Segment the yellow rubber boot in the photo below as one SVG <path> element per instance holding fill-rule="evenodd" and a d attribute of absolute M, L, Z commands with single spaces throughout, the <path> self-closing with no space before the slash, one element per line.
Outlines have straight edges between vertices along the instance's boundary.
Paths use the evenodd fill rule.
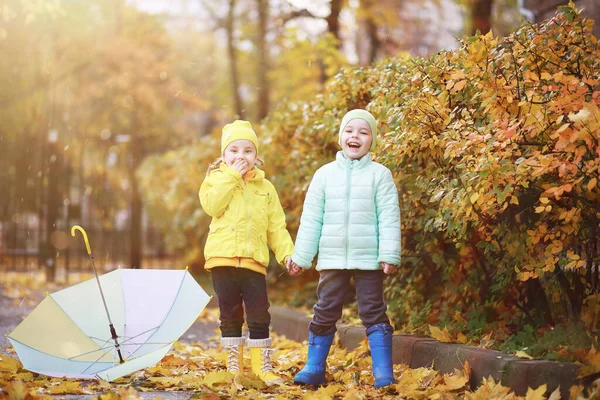
<path fill-rule="evenodd" d="M 227 353 L 227 371 L 236 374 L 243 371 L 243 347 L 246 341 L 246 337 L 222 337 L 221 342 L 223 348 Z"/>
<path fill-rule="evenodd" d="M 247 339 L 247 345 L 250 351 L 252 372 L 256 374 L 263 381 L 268 385 L 278 384 L 283 382 L 283 378 L 274 373 L 271 358 L 271 354 L 273 351 L 271 348 L 271 338 L 267 338 L 265 339 Z"/>

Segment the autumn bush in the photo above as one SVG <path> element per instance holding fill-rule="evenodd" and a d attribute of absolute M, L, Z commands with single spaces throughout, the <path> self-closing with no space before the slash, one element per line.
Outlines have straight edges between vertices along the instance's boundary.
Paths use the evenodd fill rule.
<path fill-rule="evenodd" d="M 566 337 L 578 337 L 571 345 L 581 348 L 597 345 L 600 311 L 600 256 L 599 252 L 600 190 L 598 179 L 600 164 L 600 53 L 597 40 L 591 33 L 592 21 L 582 18 L 572 5 L 561 7 L 554 18 L 537 25 L 527 25 L 502 40 L 489 34 L 463 38 L 460 49 L 440 52 L 428 59 L 406 57 L 385 60 L 371 67 L 342 69 L 312 101 L 280 102 L 258 128 L 267 175 L 277 187 L 293 234 L 297 231 L 305 192 L 316 169 L 335 158 L 339 120 L 352 108 L 368 108 L 379 121 L 381 139 L 375 152 L 375 159 L 392 170 L 400 192 L 403 244 L 401 270 L 386 286 L 390 314 L 398 330 L 429 335 L 433 326 L 450 340 L 511 349 L 541 342 L 557 356 L 574 354 Z M 138 173 L 154 215 L 159 215 L 177 246 L 199 259 L 208 221 L 198 205 L 197 191 L 207 164 L 215 158 L 217 132 L 196 145 L 147 162 Z M 303 280 L 289 279 L 290 286 Z"/>
<path fill-rule="evenodd" d="M 386 291 L 395 326 L 417 333 L 429 333 L 429 325 L 444 327 L 455 341 L 502 341 L 517 333 L 527 324 L 534 327 L 533 335 L 539 339 L 554 326 L 581 322 L 588 334 L 586 346 L 596 339 L 600 314 L 600 261 L 598 233 L 600 217 L 600 188 L 598 181 L 600 162 L 600 53 L 597 40 L 591 33 L 592 21 L 582 18 L 572 5 L 561 7 L 555 17 L 541 24 L 525 26 L 505 39 L 496 39 L 490 34 L 464 38 L 458 50 L 441 52 L 428 59 L 414 58 L 385 60 L 374 67 L 342 70 L 329 84 L 324 92 L 310 102 L 281 104 L 263 123 L 264 135 L 268 135 L 265 158 L 270 162 L 270 173 L 288 213 L 292 230 L 297 228 L 305 191 L 316 168 L 335 158 L 338 122 L 347 110 L 359 107 L 368 109 L 377 117 L 383 138 L 376 151 L 376 160 L 392 169 L 400 191 L 402 219 L 403 257 L 401 272 L 388 283 Z"/>

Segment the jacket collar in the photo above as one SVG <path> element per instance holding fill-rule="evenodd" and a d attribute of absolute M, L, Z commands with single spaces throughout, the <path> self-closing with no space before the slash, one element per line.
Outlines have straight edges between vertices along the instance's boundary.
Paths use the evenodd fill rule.
<path fill-rule="evenodd" d="M 349 159 L 344 155 L 343 151 L 338 151 L 336 155 L 336 163 L 343 168 L 350 168 L 358 169 L 363 168 L 368 165 L 372 161 L 372 157 L 370 153 L 368 153 L 361 158 L 357 160 L 353 160 Z"/>

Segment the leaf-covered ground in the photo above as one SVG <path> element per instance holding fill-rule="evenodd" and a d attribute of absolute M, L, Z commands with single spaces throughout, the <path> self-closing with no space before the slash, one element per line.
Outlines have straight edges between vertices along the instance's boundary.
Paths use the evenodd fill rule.
<path fill-rule="evenodd" d="M 314 390 L 292 384 L 293 376 L 303 365 L 306 355 L 306 344 L 288 340 L 282 336 L 274 335 L 275 361 L 276 370 L 286 379 L 284 384 L 268 387 L 250 372 L 233 375 L 225 371 L 225 354 L 219 346 L 219 337 L 215 331 L 215 336 L 209 339 L 207 343 L 179 341 L 159 364 L 110 383 L 104 381 L 50 378 L 24 370 L 12 348 L 3 348 L 0 357 L 0 399 L 36 399 L 61 397 L 67 395 L 76 395 L 80 397 L 106 399 L 137 399 L 146 398 L 154 392 L 162 392 L 161 398 L 170 391 L 180 391 L 182 395 L 192 398 L 215 399 L 235 398 L 240 399 L 262 398 L 279 399 L 401 399 L 561 399 L 559 391 L 546 395 L 546 387 L 530 389 L 525 397 L 518 397 L 508 389 L 491 380 L 485 381 L 475 392 L 468 389 L 470 367 L 466 363 L 463 370 L 444 375 L 427 368 L 411 369 L 405 365 L 394 365 L 397 384 L 383 389 L 374 389 L 367 341 L 351 352 L 334 345 L 328 359 L 328 385 Z M 27 304 L 33 308 L 48 286 L 37 278 L 13 274 L 3 274 L 0 278 L 3 288 L 1 293 L 2 310 L 17 309 Z M 581 387 L 572 388 L 571 399 L 600 398 L 600 385 L 596 384 L 585 395 Z M 214 321 L 218 320 L 218 310 L 209 308 L 204 310 L 200 318 Z M 251 363 L 246 353 L 246 366 Z"/>

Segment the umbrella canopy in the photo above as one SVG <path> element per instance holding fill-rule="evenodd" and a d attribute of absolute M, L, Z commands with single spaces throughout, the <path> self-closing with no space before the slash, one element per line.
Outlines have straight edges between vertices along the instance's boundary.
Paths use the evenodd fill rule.
<path fill-rule="evenodd" d="M 99 283 L 95 278 L 48 295 L 8 336 L 24 367 L 33 372 L 56 377 L 85 378 L 98 378 L 110 381 L 157 363 L 165 356 L 175 342 L 194 322 L 210 300 L 210 296 L 204 291 L 187 270 L 162 270 L 118 269 L 99 277 Z M 111 334 L 109 325 L 113 325 L 118 339 Z M 102 297 L 99 290 L 100 283 L 104 296 Z"/>

